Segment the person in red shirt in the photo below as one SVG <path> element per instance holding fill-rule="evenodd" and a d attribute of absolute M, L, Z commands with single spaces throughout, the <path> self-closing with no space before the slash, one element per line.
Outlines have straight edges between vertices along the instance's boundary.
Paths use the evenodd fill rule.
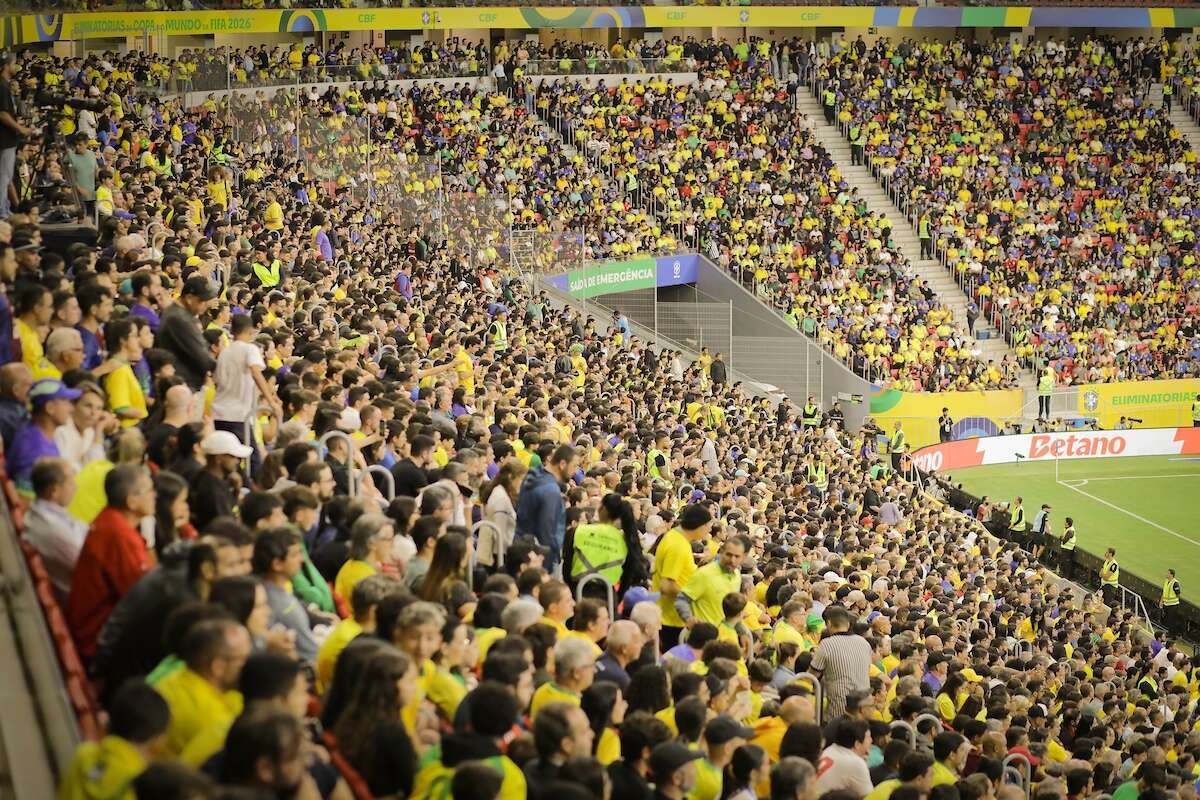
<path fill-rule="evenodd" d="M 156 494 L 150 470 L 138 464 L 123 464 L 113 468 L 106 477 L 104 485 L 108 504 L 95 518 L 86 537 L 74 571 L 66 609 L 66 620 L 80 656 L 86 661 L 94 655 L 99 632 L 120 599 L 153 564 L 145 539 L 137 528 L 142 519 L 155 513 Z"/>

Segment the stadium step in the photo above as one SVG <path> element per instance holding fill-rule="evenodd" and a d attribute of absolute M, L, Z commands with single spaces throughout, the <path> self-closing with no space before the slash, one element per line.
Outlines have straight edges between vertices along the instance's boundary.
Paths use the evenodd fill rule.
<path fill-rule="evenodd" d="M 1200 127 L 1186 109 L 1175 104 L 1169 116 L 1171 122 L 1188 141 L 1195 152 L 1200 153 Z"/>
<path fill-rule="evenodd" d="M 797 92 L 797 108 L 807 116 L 816 139 L 835 161 L 847 183 L 856 188 L 870 211 L 884 214 L 893 224 L 892 239 L 895 246 L 905 257 L 919 280 L 927 281 L 930 287 L 953 313 L 956 324 L 965 335 L 968 299 L 951 275 L 937 259 L 920 258 L 920 244 L 913 225 L 896 205 L 888 193 L 865 166 L 853 165 L 850 146 L 838 127 L 826 123 L 820 101 L 805 87 Z M 983 360 L 999 362 L 1012 353 L 1008 343 L 992 328 L 979 319 L 975 326 L 975 348 Z M 1035 385 L 1035 378 L 1026 368 L 1018 372 L 1019 385 L 1023 387 Z M 982 332 L 988 338 L 977 338 Z M 1196 134 L 1200 140 L 1200 128 Z"/>

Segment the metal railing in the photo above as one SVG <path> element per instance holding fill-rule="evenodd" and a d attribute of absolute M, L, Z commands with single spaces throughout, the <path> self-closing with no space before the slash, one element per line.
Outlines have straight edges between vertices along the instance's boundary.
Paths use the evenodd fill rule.
<path fill-rule="evenodd" d="M 561 58 L 533 59 L 525 62 L 524 71 L 527 76 L 578 75 L 601 74 L 643 75 L 655 73 L 684 71 L 688 67 L 683 61 L 663 58 L 642 58 L 634 56 L 616 58 L 604 54 L 579 58 Z"/>
<path fill-rule="evenodd" d="M 593 573 L 583 577 L 576 585 L 576 602 L 584 600 L 584 588 L 590 584 L 598 581 L 602 583 L 606 594 L 606 600 L 610 619 L 616 619 L 615 612 L 615 593 L 613 585 L 606 577 L 598 573 Z"/>
<path fill-rule="evenodd" d="M 328 443 L 335 439 L 345 442 L 347 452 L 344 463 L 348 472 L 348 496 L 352 498 L 356 497 L 358 493 L 358 487 L 354 472 L 354 455 L 355 449 L 351 437 L 345 432 L 338 430 L 331 430 L 324 434 L 318 441 L 318 445 L 324 452 L 328 453 Z"/>
<path fill-rule="evenodd" d="M 808 681 L 813 688 L 815 711 L 815 720 L 818 725 L 823 725 L 824 713 L 824 690 L 819 677 L 815 674 L 811 672 L 802 672 L 795 675 L 793 681 L 802 679 Z"/>

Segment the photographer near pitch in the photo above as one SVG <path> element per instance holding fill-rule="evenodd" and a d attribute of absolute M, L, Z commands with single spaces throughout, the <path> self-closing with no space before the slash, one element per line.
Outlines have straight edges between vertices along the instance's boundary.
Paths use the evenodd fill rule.
<path fill-rule="evenodd" d="M 6 219 L 11 216 L 12 210 L 9 193 L 12 186 L 17 150 L 23 138 L 33 135 L 33 130 L 19 121 L 17 107 L 10 83 L 17 72 L 16 54 L 6 51 L 0 57 L 0 219 Z"/>

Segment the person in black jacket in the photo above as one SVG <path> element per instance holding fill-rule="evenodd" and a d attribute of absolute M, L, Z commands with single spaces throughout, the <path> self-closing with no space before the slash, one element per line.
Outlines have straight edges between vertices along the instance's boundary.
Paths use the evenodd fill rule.
<path fill-rule="evenodd" d="M 184 283 L 180 300 L 166 309 L 161 316 L 160 326 L 156 339 L 156 346 L 172 353 L 176 358 L 176 368 L 178 373 L 194 391 L 200 391 L 205 385 L 206 376 L 215 369 L 216 363 L 210 348 L 204 338 L 200 316 L 218 295 L 217 287 L 204 276 L 194 275 Z"/>
<path fill-rule="evenodd" d="M 169 548 L 159 565 L 143 576 L 119 602 L 100 631 L 96 654 L 89 666 L 90 675 L 102 682 L 102 698 L 106 698 L 129 679 L 149 674 L 166 654 L 163 636 L 166 620 L 172 611 L 186 602 L 206 600 L 213 581 L 220 577 L 219 565 L 239 563 L 236 556 L 220 558 L 214 545 L 181 541 Z M 236 549 L 232 542 L 225 540 L 219 546 Z"/>

